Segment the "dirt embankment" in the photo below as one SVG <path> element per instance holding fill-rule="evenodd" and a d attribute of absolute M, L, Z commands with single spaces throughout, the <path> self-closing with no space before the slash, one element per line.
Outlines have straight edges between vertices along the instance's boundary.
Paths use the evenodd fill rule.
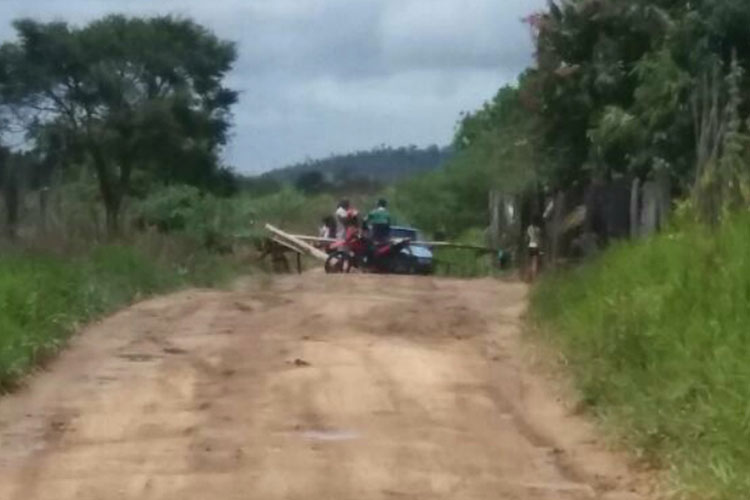
<path fill-rule="evenodd" d="M 0 400 L 0 500 L 191 499 L 323 499 L 447 499 L 647 499 L 640 482 L 619 457 L 606 453 L 587 424 L 571 414 L 523 359 L 518 319 L 524 308 L 525 287 L 491 281 L 460 281 L 369 276 L 329 277 L 312 274 L 280 280 L 264 290 L 245 286 L 233 292 L 188 292 L 140 304 L 86 330 L 46 373 L 36 376 L 22 392 Z"/>

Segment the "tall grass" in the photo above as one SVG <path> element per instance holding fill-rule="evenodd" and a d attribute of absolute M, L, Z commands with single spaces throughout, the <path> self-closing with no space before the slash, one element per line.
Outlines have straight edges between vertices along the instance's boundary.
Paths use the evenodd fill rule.
<path fill-rule="evenodd" d="M 471 249 L 453 248 L 436 248 L 434 251 L 436 263 L 436 275 L 466 278 L 482 277 L 494 275 L 499 275 L 503 273 L 497 266 L 497 255 Z M 456 239 L 456 243 L 486 247 L 486 239 L 485 232 L 480 229 L 470 229 Z"/>
<path fill-rule="evenodd" d="M 558 343 L 569 360 L 587 404 L 617 433 L 646 457 L 675 468 L 683 496 L 687 498 L 716 499 L 750 498 L 750 217 L 744 216 L 713 232 L 695 226 L 637 243 L 617 246 L 592 265 L 543 279 L 532 295 L 532 315 L 552 341 Z"/>
<path fill-rule="evenodd" d="M 194 256 L 192 260 L 168 264 L 131 246 L 104 246 L 95 249 L 85 256 L 73 257 L 27 252 L 4 252 L 0 258 L 0 392 L 12 389 L 25 373 L 61 348 L 70 334 L 81 324 L 140 298 L 188 284 L 211 284 L 227 276 L 216 262 Z"/>

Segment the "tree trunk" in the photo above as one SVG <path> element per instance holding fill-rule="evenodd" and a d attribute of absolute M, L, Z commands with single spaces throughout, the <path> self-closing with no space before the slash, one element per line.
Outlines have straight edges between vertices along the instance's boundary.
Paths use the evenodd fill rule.
<path fill-rule="evenodd" d="M 14 178 L 10 185 L 5 189 L 6 215 L 7 215 L 6 222 L 6 234 L 11 239 L 15 239 L 17 235 L 19 216 L 19 195 L 17 183 L 16 183 Z"/>
<path fill-rule="evenodd" d="M 99 146 L 92 143 L 90 147 L 91 154 L 98 181 L 106 215 L 106 223 L 107 237 L 112 238 L 116 238 L 120 233 L 120 210 L 122 202 L 122 192 L 108 167 L 106 159 Z"/>
<path fill-rule="evenodd" d="M 490 224 L 488 230 L 488 246 L 494 250 L 498 250 L 500 248 L 501 222 L 501 213 L 503 198 L 501 193 L 496 190 L 491 190 L 489 193 L 489 204 Z"/>
<path fill-rule="evenodd" d="M 668 174 L 661 170 L 656 176 L 655 180 L 658 192 L 657 206 L 658 208 L 658 215 L 657 226 L 659 230 L 665 229 L 668 223 L 671 210 L 671 204 L 672 200 L 671 195 L 671 181 Z"/>
<path fill-rule="evenodd" d="M 105 203 L 106 219 L 106 224 L 107 236 L 110 238 L 117 238 L 120 234 L 120 208 L 119 203 Z"/>
<path fill-rule="evenodd" d="M 704 74 L 693 96 L 693 110 L 696 141 L 696 172 L 694 184 L 692 191 L 692 198 L 699 217 L 705 221 L 714 224 L 718 221 L 720 214 L 721 195 L 720 190 L 721 185 L 720 172 L 718 165 L 722 152 L 721 150 L 727 130 L 727 120 L 725 106 L 725 84 L 722 77 L 721 65 L 714 63 L 712 69 Z"/>
<path fill-rule="evenodd" d="M 654 180 L 649 180 L 643 184 L 641 189 L 642 203 L 640 218 L 641 236 L 648 236 L 657 232 L 659 228 L 660 190 L 658 185 Z"/>
<path fill-rule="evenodd" d="M 39 191 L 39 215 L 40 219 L 39 224 L 40 233 L 44 234 L 47 232 L 48 222 L 48 215 L 49 193 L 50 192 L 49 187 L 44 186 Z"/>
<path fill-rule="evenodd" d="M 641 198 L 640 193 L 640 179 L 636 177 L 633 179 L 631 187 L 630 206 L 630 212 L 629 216 L 630 224 L 630 237 L 633 239 L 637 238 L 640 234 L 640 228 L 639 224 L 640 220 L 640 202 Z"/>
<path fill-rule="evenodd" d="M 20 201 L 19 190 L 19 182 L 18 173 L 15 166 L 12 161 L 7 160 L 3 170 L 5 174 L 3 179 L 3 193 L 6 215 L 6 224 L 5 228 L 6 236 L 10 239 L 15 239 L 17 235 L 18 224 L 19 220 L 19 205 Z"/>
<path fill-rule="evenodd" d="M 564 192 L 560 191 L 555 195 L 551 223 L 548 233 L 550 237 L 548 263 L 553 270 L 556 266 L 560 255 L 560 248 L 561 238 L 563 234 L 562 228 L 565 214 L 565 208 L 566 198 Z"/>

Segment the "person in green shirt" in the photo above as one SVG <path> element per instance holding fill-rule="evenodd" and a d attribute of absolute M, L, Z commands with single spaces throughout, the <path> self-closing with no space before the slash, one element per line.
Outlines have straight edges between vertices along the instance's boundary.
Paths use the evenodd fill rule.
<path fill-rule="evenodd" d="M 385 241 L 390 237 L 391 217 L 387 207 L 387 201 L 384 199 L 380 199 L 377 204 L 377 207 L 368 214 L 365 221 L 370 233 L 372 239 L 377 242 Z"/>

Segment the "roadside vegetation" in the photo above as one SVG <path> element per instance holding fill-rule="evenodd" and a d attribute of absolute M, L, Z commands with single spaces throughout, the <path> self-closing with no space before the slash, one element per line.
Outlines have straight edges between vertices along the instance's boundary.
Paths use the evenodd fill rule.
<path fill-rule="evenodd" d="M 428 173 L 401 181 L 392 188 L 392 196 L 403 217 L 427 232 L 441 234 L 449 238 L 468 242 L 486 244 L 486 236 L 479 234 L 489 225 L 488 206 L 488 192 L 494 189 L 508 194 L 523 193 L 532 188 L 538 180 L 536 169 L 537 154 L 530 139 L 532 132 L 529 111 L 524 108 L 519 89 L 505 86 L 483 109 L 462 117 L 454 138 L 455 154 L 443 167 Z"/>
<path fill-rule="evenodd" d="M 489 191 L 526 200 L 517 215 L 519 232 L 509 245 L 523 249 L 522 228 L 544 209 L 544 198 L 557 193 L 583 193 L 590 185 L 614 179 L 668 179 L 681 210 L 673 227 L 645 240 L 615 244 L 593 263 L 546 277 L 533 292 L 531 315 L 546 338 L 563 350 L 589 407 L 619 436 L 649 459 L 675 471 L 682 494 L 702 499 L 743 498 L 750 489 L 750 455 L 744 446 L 750 434 L 747 324 L 750 307 L 750 217 L 750 4 L 745 0 L 637 0 L 627 1 L 555 0 L 525 20 L 534 36 L 535 63 L 478 110 L 461 115 L 452 145 L 446 148 L 384 148 L 292 166 L 275 174 L 246 179 L 222 162 L 222 150 L 231 136 L 232 110 L 240 94 L 224 84 L 237 56 L 234 46 L 193 21 L 169 17 L 139 18 L 109 16 L 83 26 L 22 20 L 14 22 L 16 37 L 0 46 L 0 187 L 2 191 L 3 242 L 0 258 L 0 388 L 10 388 L 22 374 L 60 347 L 76 325 L 138 298 L 188 284 L 214 284 L 240 261 L 248 269 L 268 222 L 292 232 L 312 234 L 341 198 L 350 198 L 360 210 L 368 210 L 379 195 L 389 199 L 398 223 L 418 227 L 427 237 L 480 245 L 487 244 Z M 496 272 L 494 259 L 463 250 L 438 251 L 438 273 L 473 277 Z M 346 167 L 352 161 L 383 169 L 381 177 L 364 175 L 361 165 Z M 4 147 L 22 134 L 26 139 L 23 149 Z"/>
<path fill-rule="evenodd" d="M 234 270 L 226 260 L 220 260 L 207 253 L 193 253 L 185 257 L 169 251 L 160 243 L 162 254 L 154 251 L 155 242 L 144 241 L 133 245 L 106 245 L 87 251 L 82 251 L 73 256 L 57 255 L 46 252 L 12 250 L 5 252 L 0 260 L 0 393 L 13 389 L 26 373 L 35 366 L 43 363 L 64 346 L 69 336 L 83 324 L 121 307 L 154 294 L 173 290 L 186 285 L 211 286 L 224 282 Z"/>
<path fill-rule="evenodd" d="M 714 231 L 694 224 L 638 242 L 618 244 L 593 264 L 546 277 L 532 295 L 532 316 L 545 338 L 563 351 L 567 365 L 574 373 L 585 402 L 618 437 L 638 450 L 642 456 L 664 467 L 677 468 L 680 492 L 698 498 L 744 499 L 750 489 L 750 451 L 747 446 L 750 430 L 748 423 L 750 339 L 747 334 L 750 321 L 750 216 L 744 215 L 733 218 Z"/>
<path fill-rule="evenodd" d="M 257 260 L 266 222 L 298 232 L 313 233 L 322 216 L 330 211 L 336 200 L 332 195 L 306 195 L 290 187 L 262 196 L 239 193 L 231 197 L 222 197 L 192 186 L 173 185 L 154 190 L 142 199 L 132 200 L 123 216 L 121 234 L 115 239 L 107 238 L 103 214 L 94 200 L 64 196 L 59 212 L 51 214 L 42 233 L 35 211 L 23 209 L 19 222 L 19 236 L 3 241 L 0 250 L 0 393 L 14 388 L 25 374 L 57 352 L 80 326 L 135 301 L 188 286 L 208 287 L 221 286 L 241 274 L 266 273 L 266 263 Z M 77 187 L 67 186 L 73 192 L 81 192 Z"/>
<path fill-rule="evenodd" d="M 433 250 L 436 262 L 435 275 L 462 278 L 474 278 L 492 276 L 499 276 L 505 273 L 512 272 L 512 269 L 500 269 L 496 263 L 497 255 L 466 248 L 442 248 L 438 247 Z M 481 247 L 487 245 L 484 231 L 477 229 L 466 231 L 458 238 L 450 240 L 456 243 Z"/>
<path fill-rule="evenodd" d="M 80 26 L 26 19 L 14 21 L 15 37 L 0 45 L 0 248 L 0 393 L 13 388 L 27 372 L 53 355 L 80 325 L 134 301 L 184 286 L 218 286 L 237 272 L 252 272 L 258 267 L 251 258 L 252 245 L 240 245 L 241 230 L 252 228 L 253 214 L 260 214 L 262 206 L 231 198 L 239 191 L 239 178 L 220 159 L 231 125 L 231 111 L 238 94 L 223 84 L 236 58 L 234 44 L 221 40 L 193 21 L 169 17 L 135 18 L 114 15 Z"/>
<path fill-rule="evenodd" d="M 427 231 L 442 232 L 452 239 L 476 238 L 488 224 L 487 197 L 489 189 L 525 200 L 520 227 L 545 208 L 541 199 L 556 192 L 583 194 L 589 186 L 615 179 L 669 181 L 677 215 L 671 226 L 644 240 L 614 243 L 595 261 L 548 276 L 534 288 L 530 314 L 544 338 L 562 349 L 590 410 L 614 433 L 646 458 L 674 472 L 676 496 L 686 499 L 744 499 L 750 489 L 750 454 L 747 450 L 750 373 L 746 367 L 750 346 L 746 336 L 750 303 L 750 218 L 747 214 L 750 207 L 750 4 L 745 1 L 674 1 L 640 0 L 622 2 L 551 1 L 546 8 L 526 18 L 535 39 L 535 64 L 523 72 L 515 85 L 504 88 L 481 109 L 462 116 L 454 141 L 455 154 L 443 168 L 396 184 L 395 199 L 405 216 Z"/>

